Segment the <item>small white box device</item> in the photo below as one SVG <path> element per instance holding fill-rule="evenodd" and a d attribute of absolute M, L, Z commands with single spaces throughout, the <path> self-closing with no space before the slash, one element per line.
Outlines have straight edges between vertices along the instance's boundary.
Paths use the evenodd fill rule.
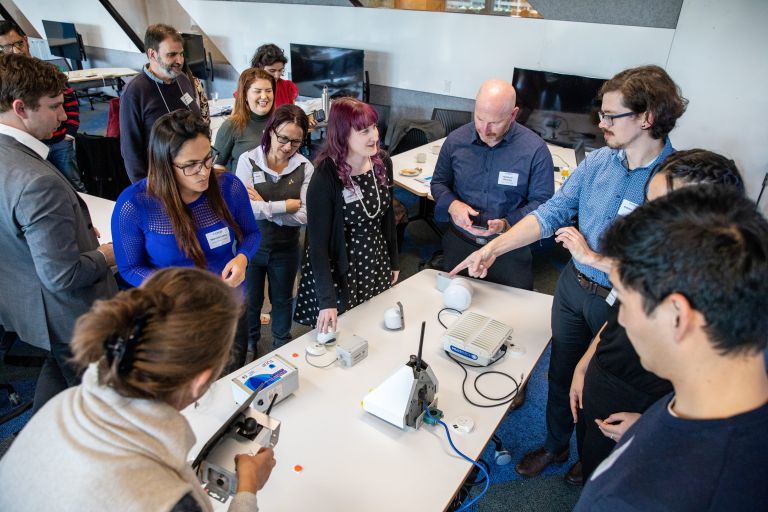
<path fill-rule="evenodd" d="M 247 400 L 250 396 L 261 384 L 265 383 L 251 404 L 252 408 L 262 412 L 266 410 L 273 396 L 277 395 L 278 403 L 297 390 L 299 386 L 298 368 L 278 355 L 261 362 L 254 362 L 244 367 L 239 375 L 232 379 L 233 395 L 235 402 L 240 404 Z"/>
<path fill-rule="evenodd" d="M 345 367 L 349 367 L 353 366 L 368 356 L 368 342 L 364 339 L 354 334 L 351 339 L 342 339 L 337 342 L 336 351 L 338 360 L 341 366 Z"/>
<path fill-rule="evenodd" d="M 444 350 L 476 365 L 486 366 L 502 357 L 506 351 L 506 344 L 511 343 L 513 328 L 489 317 L 472 312 L 465 312 L 443 335 Z"/>

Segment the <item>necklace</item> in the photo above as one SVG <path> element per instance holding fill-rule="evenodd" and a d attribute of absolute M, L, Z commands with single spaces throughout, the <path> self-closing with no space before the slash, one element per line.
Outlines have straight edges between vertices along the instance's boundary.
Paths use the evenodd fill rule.
<path fill-rule="evenodd" d="M 373 219 L 377 217 L 380 212 L 381 208 L 381 200 L 378 185 L 376 182 L 373 165 L 370 157 L 368 158 L 370 169 L 371 174 L 373 181 L 374 187 L 376 191 L 377 201 L 377 206 L 376 211 L 372 214 L 369 213 L 366 206 L 362 190 L 360 190 L 360 201 L 363 208 L 364 212 L 369 219 Z"/>

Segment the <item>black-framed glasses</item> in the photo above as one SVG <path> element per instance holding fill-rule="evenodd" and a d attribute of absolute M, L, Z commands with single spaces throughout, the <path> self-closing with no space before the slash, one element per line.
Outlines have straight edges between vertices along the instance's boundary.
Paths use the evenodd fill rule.
<path fill-rule="evenodd" d="M 23 38 L 21 40 L 11 43 L 4 45 L 0 45 L 0 50 L 2 50 L 2 53 L 13 53 L 14 49 L 19 51 L 23 51 L 26 46 L 26 42 Z"/>
<path fill-rule="evenodd" d="M 185 176 L 193 176 L 202 172 L 204 166 L 206 170 L 210 171 L 219 153 L 215 149 L 211 149 L 209 155 L 202 161 L 191 162 L 184 165 L 179 165 L 175 163 L 172 164 L 182 171 Z"/>
<path fill-rule="evenodd" d="M 609 127 L 614 124 L 614 120 L 626 117 L 637 115 L 637 113 L 631 111 L 619 114 L 607 114 L 601 111 L 598 111 L 599 120 Z"/>
<path fill-rule="evenodd" d="M 303 143 L 303 139 L 291 139 L 274 131 L 277 140 L 279 144 L 284 145 L 289 143 L 292 147 L 296 148 L 300 147 Z"/>

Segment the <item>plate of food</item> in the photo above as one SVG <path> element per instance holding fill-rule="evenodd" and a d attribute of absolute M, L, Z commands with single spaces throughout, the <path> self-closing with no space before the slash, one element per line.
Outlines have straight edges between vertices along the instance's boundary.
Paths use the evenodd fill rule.
<path fill-rule="evenodd" d="M 400 175 L 408 177 L 413 177 L 417 176 L 422 172 L 422 168 L 418 167 L 414 168 L 408 168 L 400 170 L 399 173 Z"/>

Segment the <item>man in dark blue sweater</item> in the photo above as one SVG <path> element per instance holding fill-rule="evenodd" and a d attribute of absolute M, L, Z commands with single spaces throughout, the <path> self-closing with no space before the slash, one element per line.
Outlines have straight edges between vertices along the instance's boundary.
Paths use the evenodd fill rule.
<path fill-rule="evenodd" d="M 149 62 L 140 74 L 130 82 L 123 92 L 120 102 L 120 146 L 128 176 L 133 183 L 147 176 L 149 136 L 156 120 L 163 115 L 178 109 L 186 109 L 200 114 L 195 87 L 182 71 L 184 61 L 182 36 L 171 26 L 162 24 L 148 26 L 145 34 L 144 43 Z"/>
<path fill-rule="evenodd" d="M 603 253 L 617 263 L 609 276 L 621 303 L 619 319 L 645 368 L 672 382 L 675 391 L 652 406 L 628 430 L 625 422 L 612 424 L 597 420 L 605 436 L 620 440 L 611 455 L 594 471 L 577 505 L 576 511 L 672 510 L 679 511 L 730 510 L 768 510 L 768 378 L 763 354 L 768 338 L 768 222 L 741 193 L 726 188 L 702 185 L 683 188 L 644 205 L 611 226 L 603 239 Z"/>

